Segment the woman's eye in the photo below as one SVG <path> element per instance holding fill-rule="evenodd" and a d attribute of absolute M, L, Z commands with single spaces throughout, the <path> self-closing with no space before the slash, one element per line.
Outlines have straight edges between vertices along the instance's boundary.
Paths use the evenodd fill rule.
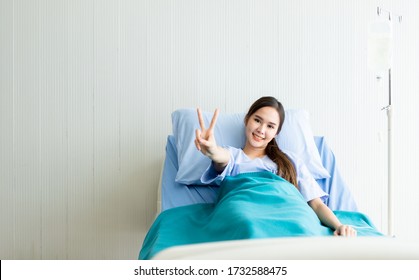
<path fill-rule="evenodd" d="M 259 119 L 255 119 L 255 122 L 260 123 L 260 120 Z"/>

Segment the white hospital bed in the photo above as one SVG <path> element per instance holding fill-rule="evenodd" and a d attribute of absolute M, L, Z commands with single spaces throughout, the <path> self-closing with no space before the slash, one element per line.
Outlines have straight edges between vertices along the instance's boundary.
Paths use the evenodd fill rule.
<path fill-rule="evenodd" d="M 400 240 L 396 238 L 384 236 L 367 236 L 352 238 L 326 236 L 322 237 L 282 237 L 223 241 L 174 246 L 162 250 L 155 254 L 152 259 L 230 259 L 355 259 L 419 259 L 419 244 Z M 158 191 L 158 209 L 162 211 L 186 205 L 200 203 L 213 203 L 218 195 L 218 187 L 212 186 L 189 185 L 176 182 L 179 166 L 178 144 L 174 135 L 169 135 L 167 139 L 166 151 Z M 316 180 L 320 186 L 329 194 L 329 198 L 326 202 L 332 210 L 358 211 L 355 201 L 349 189 L 342 178 L 337 167 L 334 155 L 323 137 L 313 137 L 317 149 L 323 165 L 331 177 Z"/>

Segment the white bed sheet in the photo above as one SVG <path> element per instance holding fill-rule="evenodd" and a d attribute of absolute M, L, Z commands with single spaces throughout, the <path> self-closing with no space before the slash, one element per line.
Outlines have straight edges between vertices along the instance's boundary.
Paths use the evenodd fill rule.
<path fill-rule="evenodd" d="M 336 237 L 331 236 L 329 237 L 301 237 L 283 238 L 251 239 L 230 241 L 212 242 L 190 245 L 177 246 L 169 248 L 160 252 L 154 256 L 153 260 L 262 260 L 299 260 L 303 259 L 316 260 L 395 260 L 419 260 L 419 243 L 404 241 L 388 237 L 358 237 L 354 238 Z"/>

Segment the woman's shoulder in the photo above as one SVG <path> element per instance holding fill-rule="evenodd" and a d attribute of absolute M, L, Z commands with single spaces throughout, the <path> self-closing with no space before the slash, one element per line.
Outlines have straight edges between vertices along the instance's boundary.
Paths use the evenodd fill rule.
<path fill-rule="evenodd" d="M 223 148 L 227 149 L 232 155 L 233 157 L 237 157 L 239 155 L 243 155 L 244 153 L 242 149 L 240 148 L 239 148 L 232 146 L 223 146 Z"/>

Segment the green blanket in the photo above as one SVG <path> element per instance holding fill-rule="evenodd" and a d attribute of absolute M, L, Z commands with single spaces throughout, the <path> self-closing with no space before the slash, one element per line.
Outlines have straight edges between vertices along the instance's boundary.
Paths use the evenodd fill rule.
<path fill-rule="evenodd" d="M 245 173 L 225 178 L 221 185 L 218 200 L 214 203 L 196 204 L 169 209 L 161 213 L 154 222 L 146 236 L 139 255 L 139 259 L 149 259 L 162 250 L 172 246 L 208 242 L 257 238 L 312 236 L 324 236 L 333 235 L 333 231 L 329 228 L 322 225 L 314 212 L 294 186 L 282 178 L 270 172 L 258 172 L 254 173 Z M 364 214 L 358 212 L 340 211 L 334 211 L 342 223 L 351 225 L 356 228 L 359 236 L 384 235 L 378 231 Z"/>

